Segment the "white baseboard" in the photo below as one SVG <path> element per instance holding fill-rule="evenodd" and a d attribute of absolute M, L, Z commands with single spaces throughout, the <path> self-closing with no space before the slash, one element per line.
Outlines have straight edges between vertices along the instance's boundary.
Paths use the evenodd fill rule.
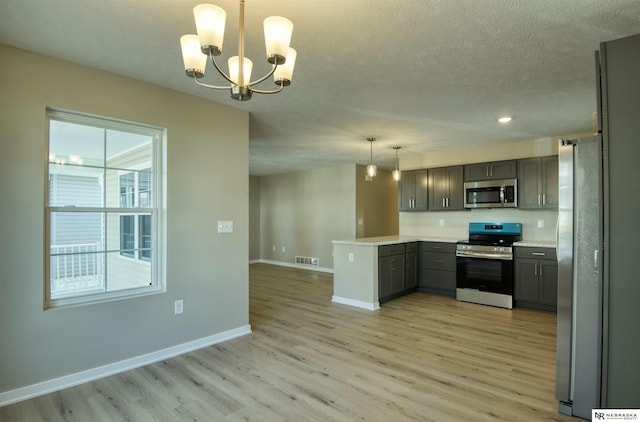
<path fill-rule="evenodd" d="M 219 343 L 251 333 L 250 324 L 213 335 L 146 354 L 72 374 L 31 385 L 0 393 L 0 407 L 81 384 L 147 365 Z"/>
<path fill-rule="evenodd" d="M 332 302 L 351 306 L 365 309 L 373 311 L 379 309 L 379 302 L 373 302 L 373 303 L 355 300 L 337 296 L 332 296 Z"/>
<path fill-rule="evenodd" d="M 328 273 L 332 273 L 335 271 L 331 268 L 319 267 L 318 266 L 299 264 L 285 262 L 262 259 L 252 260 L 251 259 L 250 264 L 257 263 L 262 263 L 281 266 L 296 268 L 322 272 Z"/>

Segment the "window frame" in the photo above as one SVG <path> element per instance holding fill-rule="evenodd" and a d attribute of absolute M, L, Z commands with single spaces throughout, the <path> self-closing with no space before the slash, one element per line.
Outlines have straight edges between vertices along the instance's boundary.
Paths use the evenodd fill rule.
<path fill-rule="evenodd" d="M 166 292 L 166 153 L 167 132 L 165 128 L 129 121 L 56 108 L 46 107 L 46 117 L 45 186 L 44 211 L 45 216 L 44 287 L 44 309 L 104 302 L 161 293 Z M 151 185 L 150 189 L 151 201 L 150 207 L 144 208 L 134 207 L 130 208 L 108 207 L 104 199 L 101 207 L 70 207 L 50 205 L 50 165 L 55 163 L 50 160 L 51 138 L 50 130 L 52 121 L 56 121 L 130 133 L 139 134 L 152 137 L 151 167 L 144 166 L 151 169 L 149 181 Z M 105 289 L 88 293 L 81 293 L 55 298 L 51 298 L 51 238 L 52 234 L 51 219 L 52 214 L 62 212 L 100 212 L 104 218 L 113 213 L 118 214 L 118 222 L 124 215 L 132 215 L 134 230 L 137 230 L 141 215 L 151 215 L 151 235 L 152 243 L 148 258 L 139 258 L 140 262 L 151 266 L 150 284 L 142 286 L 112 291 L 106 290 L 108 279 L 106 260 L 107 254 L 120 250 L 120 241 L 117 249 L 109 249 L 107 242 L 107 232 L 103 231 L 104 250 L 99 253 L 104 255 Z M 127 259 L 138 258 L 139 235 L 134 232 L 134 247 L 136 251 L 133 257 L 116 255 Z M 105 175 L 108 170 L 113 170 L 105 160 L 102 167 Z M 120 179 L 118 175 L 118 205 L 121 205 Z M 134 194 L 139 195 L 138 186 L 134 186 Z M 120 229 L 117 238 L 123 239 Z M 106 199 L 106 186 L 102 194 Z M 138 184 L 137 175 L 134 179 Z M 135 201 L 140 201 L 136 196 Z"/>

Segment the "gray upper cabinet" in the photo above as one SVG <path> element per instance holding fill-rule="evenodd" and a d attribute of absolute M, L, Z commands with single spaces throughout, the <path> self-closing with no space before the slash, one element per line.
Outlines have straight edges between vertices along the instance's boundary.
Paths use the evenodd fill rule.
<path fill-rule="evenodd" d="M 464 196 L 463 165 L 429 169 L 428 174 L 429 210 L 435 211 L 452 210 L 464 210 Z"/>
<path fill-rule="evenodd" d="M 399 211 L 428 211 L 428 172 L 425 168 L 420 170 L 411 170 L 402 172 L 398 190 L 398 207 Z"/>
<path fill-rule="evenodd" d="M 464 165 L 464 182 L 505 179 L 512 179 L 517 177 L 516 160 L 508 160 L 504 161 L 492 162 Z"/>
<path fill-rule="evenodd" d="M 558 205 L 558 157 L 556 155 L 538 158 L 531 158 L 518 160 L 517 164 L 518 174 L 518 207 L 524 209 L 557 209 Z"/>

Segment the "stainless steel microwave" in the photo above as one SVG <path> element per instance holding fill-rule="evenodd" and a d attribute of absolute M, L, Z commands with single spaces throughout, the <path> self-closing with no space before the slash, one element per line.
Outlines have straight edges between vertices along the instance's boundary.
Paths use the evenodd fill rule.
<path fill-rule="evenodd" d="M 468 182 L 464 184 L 464 208 L 513 208 L 517 207 L 517 179 L 505 179 L 503 180 L 492 180 L 486 181 Z"/>

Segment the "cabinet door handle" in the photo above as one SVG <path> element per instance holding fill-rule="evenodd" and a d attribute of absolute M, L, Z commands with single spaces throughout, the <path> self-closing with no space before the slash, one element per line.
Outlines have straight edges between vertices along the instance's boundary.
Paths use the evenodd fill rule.
<path fill-rule="evenodd" d="M 488 178 L 489 174 L 489 166 L 486 166 L 486 175 Z"/>
<path fill-rule="evenodd" d="M 445 205 L 445 199 L 443 196 L 442 201 L 442 206 L 444 209 Z"/>
<path fill-rule="evenodd" d="M 434 260 L 434 263 L 438 263 L 439 264 L 443 263 L 443 260 Z"/>
<path fill-rule="evenodd" d="M 534 263 L 534 275 L 537 276 L 538 274 L 538 269 L 537 271 L 538 266 L 537 262 L 535 265 Z"/>
<path fill-rule="evenodd" d="M 594 253 L 594 272 L 595 274 L 599 274 L 599 250 L 595 250 Z"/>
<path fill-rule="evenodd" d="M 542 252 L 532 252 L 532 255 L 537 256 L 546 256 L 546 253 Z"/>
<path fill-rule="evenodd" d="M 542 277 L 543 277 L 543 272 L 542 267 L 543 269 L 542 265 L 540 265 L 539 276 Z"/>
<path fill-rule="evenodd" d="M 493 166 L 491 165 L 489 166 L 490 170 L 490 176 L 493 176 Z"/>
<path fill-rule="evenodd" d="M 538 194 L 538 205 L 541 205 L 541 194 Z"/>
<path fill-rule="evenodd" d="M 543 206 L 546 205 L 546 194 L 542 194 L 542 204 Z"/>
<path fill-rule="evenodd" d="M 446 208 L 450 207 L 449 206 L 449 199 L 447 196 L 446 201 Z"/>

